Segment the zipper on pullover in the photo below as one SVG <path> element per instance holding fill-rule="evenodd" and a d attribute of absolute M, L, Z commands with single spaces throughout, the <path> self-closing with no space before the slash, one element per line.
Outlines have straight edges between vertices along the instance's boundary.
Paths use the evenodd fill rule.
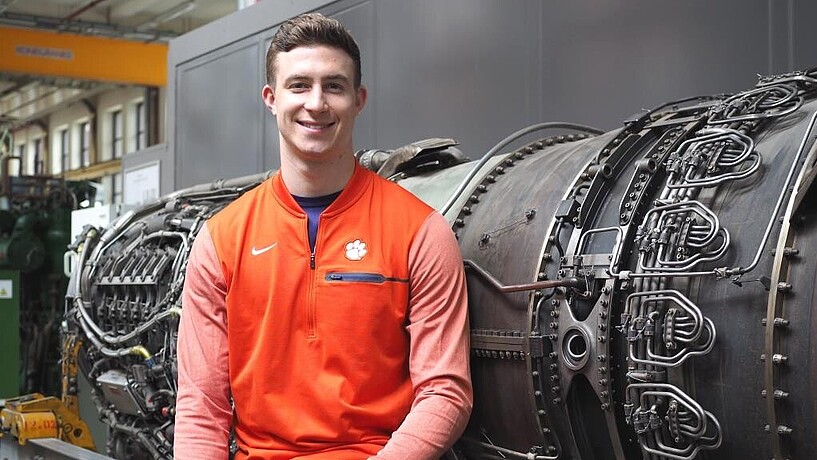
<path fill-rule="evenodd" d="M 374 283 L 381 284 L 385 282 L 391 282 L 408 283 L 409 279 L 403 279 L 391 277 L 387 277 L 381 274 L 377 273 L 353 272 L 331 272 L 326 274 L 325 280 L 329 282 L 353 282 Z"/>
<path fill-rule="evenodd" d="M 310 247 L 308 229 L 308 218 L 307 220 L 306 239 L 307 245 L 310 249 L 309 268 L 310 267 L 308 293 L 307 313 L 308 338 L 313 339 L 317 338 L 316 300 L 315 287 L 318 281 L 316 267 L 316 250 L 318 243 L 318 235 L 320 232 L 320 226 L 318 226 L 314 246 Z"/>

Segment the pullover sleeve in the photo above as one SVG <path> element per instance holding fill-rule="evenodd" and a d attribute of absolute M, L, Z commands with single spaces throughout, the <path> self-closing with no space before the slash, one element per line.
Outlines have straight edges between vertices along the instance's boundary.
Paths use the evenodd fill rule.
<path fill-rule="evenodd" d="M 194 459 L 228 459 L 229 432 L 232 420 L 232 410 L 230 400 L 227 341 L 226 284 L 209 230 L 206 223 L 194 241 L 187 267 L 182 301 L 183 305 L 178 340 L 178 391 L 175 421 L 174 456 L 175 460 Z"/>
<path fill-rule="evenodd" d="M 374 458 L 379 460 L 438 459 L 447 451 L 464 431 L 471 412 L 473 398 L 469 367 L 469 334 L 465 277 L 459 247 L 445 219 L 434 211 L 426 220 L 412 244 L 409 255 L 410 277 L 409 324 L 407 328 L 410 338 L 409 370 L 415 396 L 410 412 L 385 446 Z"/>

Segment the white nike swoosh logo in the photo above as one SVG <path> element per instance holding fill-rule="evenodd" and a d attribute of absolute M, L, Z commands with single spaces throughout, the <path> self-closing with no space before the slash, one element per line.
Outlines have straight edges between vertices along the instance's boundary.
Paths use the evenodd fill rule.
<path fill-rule="evenodd" d="M 273 248 L 277 245 L 277 242 L 266 247 L 258 249 L 254 246 L 252 247 L 251 252 L 252 255 L 255 256 L 262 254 Z"/>

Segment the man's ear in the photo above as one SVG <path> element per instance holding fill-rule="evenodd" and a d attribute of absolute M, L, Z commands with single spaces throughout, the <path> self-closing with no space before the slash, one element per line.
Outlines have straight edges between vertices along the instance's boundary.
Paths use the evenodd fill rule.
<path fill-rule="evenodd" d="M 275 94 L 273 88 L 268 85 L 264 85 L 261 96 L 264 103 L 274 116 L 278 113 L 275 105 Z"/>
<path fill-rule="evenodd" d="M 356 98 L 358 109 L 358 114 L 363 111 L 367 100 L 367 88 L 361 84 L 357 91 L 357 98 Z"/>

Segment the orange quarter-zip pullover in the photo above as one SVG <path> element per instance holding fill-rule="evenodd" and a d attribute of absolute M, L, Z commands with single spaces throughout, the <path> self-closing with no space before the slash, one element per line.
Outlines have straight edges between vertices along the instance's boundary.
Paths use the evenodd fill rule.
<path fill-rule="evenodd" d="M 463 430 L 471 407 L 464 277 L 455 240 L 441 216 L 405 190 L 358 166 L 339 197 L 322 213 L 314 250 L 310 250 L 306 217 L 277 175 L 241 197 L 210 220 L 195 241 L 187 272 L 179 346 L 179 414 L 191 411 L 201 414 L 201 423 L 181 421 L 176 427 L 176 456 L 190 449 L 219 449 L 231 424 L 234 428 L 241 459 L 323 458 L 327 459 L 418 458 L 439 456 Z M 228 397 L 235 401 L 234 422 Z"/>

